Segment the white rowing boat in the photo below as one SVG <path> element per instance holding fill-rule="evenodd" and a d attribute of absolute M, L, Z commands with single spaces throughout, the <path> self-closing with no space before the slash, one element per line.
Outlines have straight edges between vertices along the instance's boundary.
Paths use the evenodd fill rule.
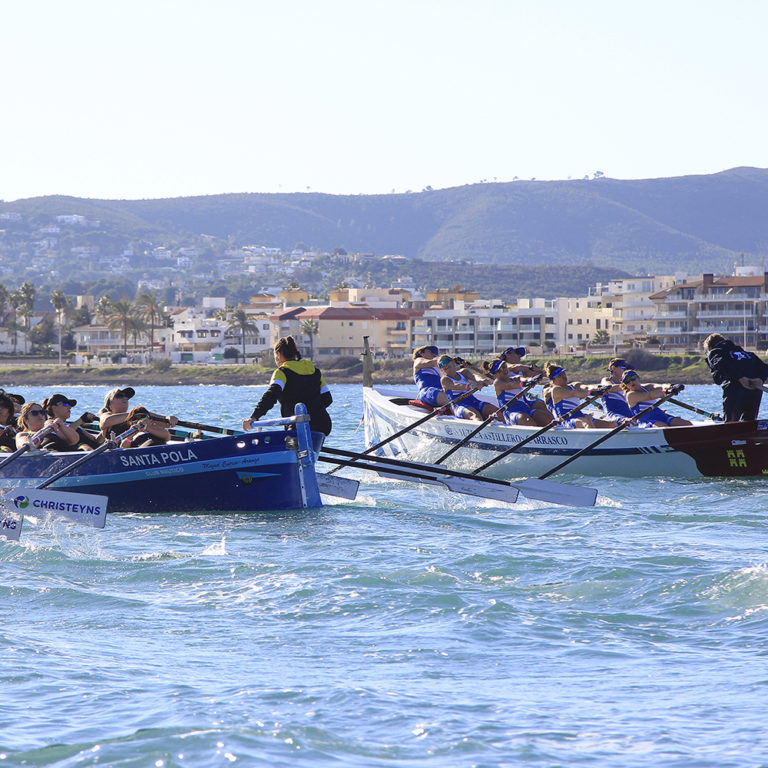
<path fill-rule="evenodd" d="M 664 476 L 685 477 L 708 476 L 763 476 L 768 474 L 768 421 L 725 423 L 703 421 L 689 427 L 649 428 L 631 426 L 619 432 L 575 461 L 567 471 L 590 476 Z M 383 455 L 432 463 L 476 428 L 478 423 L 441 414 L 411 429 L 406 429 L 425 415 L 425 409 L 407 404 L 416 394 L 388 387 L 363 387 L 366 442 L 371 446 L 404 429 L 404 433 L 378 450 Z M 558 426 L 536 438 L 492 466 L 484 474 L 507 479 L 542 476 L 564 459 L 588 447 L 609 430 L 563 428 Z M 538 431 L 539 427 L 519 427 L 493 423 L 477 434 L 446 463 L 449 467 L 470 471 L 493 459 Z"/>

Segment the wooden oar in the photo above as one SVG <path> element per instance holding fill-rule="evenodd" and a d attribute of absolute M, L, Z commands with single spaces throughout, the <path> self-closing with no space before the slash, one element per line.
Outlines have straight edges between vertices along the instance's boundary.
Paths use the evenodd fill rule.
<path fill-rule="evenodd" d="M 539 382 L 544 374 L 539 374 L 533 379 L 518 393 L 494 413 L 485 419 L 482 423 L 435 461 L 434 464 L 441 464 L 462 447 L 493 421 L 499 414 L 504 412 L 516 401 L 522 397 Z"/>
<path fill-rule="evenodd" d="M 670 400 L 685 387 L 679 384 L 674 386 L 669 390 L 668 394 L 657 400 L 651 405 L 644 409 L 632 418 L 619 425 L 584 448 L 580 450 L 540 476 L 539 479 L 543 480 L 555 473 L 604 442 L 619 432 L 625 429 L 633 423 L 652 411 L 662 403 Z"/>
<path fill-rule="evenodd" d="M 572 415 L 591 404 L 604 395 L 604 393 L 611 387 L 607 386 L 594 390 L 595 394 L 582 402 L 577 406 L 567 412 L 561 417 L 553 420 L 550 424 L 546 425 L 531 435 L 502 452 L 488 461 L 484 464 L 472 471 L 473 476 L 478 474 L 515 452 L 524 446 L 565 421 Z"/>
<path fill-rule="evenodd" d="M 708 418 L 714 421 L 724 421 L 724 418 L 722 414 L 715 412 L 709 412 L 698 408 L 692 405 L 673 398 L 669 398 L 669 403 L 686 409 Z"/>
<path fill-rule="evenodd" d="M 349 451 L 324 447 L 321 453 L 321 461 L 324 455 L 350 457 L 353 461 L 340 464 L 340 466 L 355 466 L 355 461 L 364 461 L 374 464 L 378 463 L 390 467 L 427 473 L 444 477 L 452 477 L 466 481 L 472 480 L 481 482 L 486 491 L 483 495 L 489 496 L 488 489 L 509 486 L 523 493 L 527 498 L 539 500 L 549 503 L 571 506 L 593 506 L 597 496 L 597 489 L 535 479 L 509 482 L 500 479 L 480 476 L 432 464 L 415 462 L 381 456 L 366 455 Z"/>

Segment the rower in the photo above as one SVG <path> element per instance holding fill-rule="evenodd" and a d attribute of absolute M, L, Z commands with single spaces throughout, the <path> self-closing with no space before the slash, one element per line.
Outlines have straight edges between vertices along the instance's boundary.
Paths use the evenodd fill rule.
<path fill-rule="evenodd" d="M 544 394 L 549 401 L 550 410 L 559 420 L 569 412 L 578 407 L 579 402 L 590 397 L 591 389 L 577 382 L 569 384 L 565 369 L 553 362 L 548 362 L 545 366 L 545 372 L 551 383 Z M 579 410 L 574 413 L 563 422 L 563 426 L 570 428 L 610 428 L 618 426 L 616 422 L 595 418 L 592 414 Z"/>
<path fill-rule="evenodd" d="M 496 358 L 507 363 L 510 376 L 513 380 L 515 376 L 524 377 L 532 377 L 543 373 L 542 369 L 534 362 L 527 364 L 522 363 L 522 358 L 526 356 L 527 351 L 524 346 L 518 347 L 509 347 L 500 353 Z M 545 419 L 551 419 L 551 415 L 544 400 L 528 393 L 524 397 L 529 406 L 537 411 L 537 424 L 543 426 L 550 422 Z"/>
<path fill-rule="evenodd" d="M 7 452 L 11 452 L 16 449 L 15 438 L 16 430 L 15 409 L 14 402 L 4 393 L 0 395 L 0 451 Z"/>
<path fill-rule="evenodd" d="M 493 381 L 488 378 L 482 378 L 468 368 L 464 368 L 460 371 L 454 359 L 447 355 L 442 355 L 438 361 L 438 366 L 442 372 L 441 385 L 450 400 L 454 400 L 472 389 L 486 386 Z M 493 405 L 481 401 L 473 395 L 468 395 L 452 406 L 454 415 L 461 418 L 481 421 L 490 416 L 497 410 Z"/>
<path fill-rule="evenodd" d="M 449 400 L 442 388 L 441 381 L 442 374 L 437 364 L 437 358 L 439 351 L 437 346 L 429 345 L 416 348 L 412 353 L 413 361 L 413 378 L 419 388 L 417 399 L 426 405 L 434 408 L 448 404 Z"/>
<path fill-rule="evenodd" d="M 506 423 L 519 426 L 544 426 L 552 422 L 554 416 L 545 408 L 535 408 L 526 400 L 524 396 L 514 399 L 516 395 L 526 384 L 521 376 L 510 376 L 508 364 L 499 358 L 491 362 L 483 362 L 483 369 L 494 379 L 494 388 L 499 406 L 503 407 L 512 400 L 511 404 L 504 411 L 504 419 Z"/>
<path fill-rule="evenodd" d="M 42 405 L 35 402 L 26 402 L 22 409 L 19 419 L 20 431 L 15 435 L 16 447 L 20 448 L 32 441 L 32 437 L 45 427 L 50 428 L 50 432 L 44 436 L 40 442 L 39 447 L 49 451 L 63 452 L 75 450 L 79 439 L 77 432 L 66 424 L 62 419 L 58 418 L 46 420 L 46 412 Z"/>
<path fill-rule="evenodd" d="M 608 364 L 608 375 L 601 380 L 601 386 L 610 386 L 601 399 L 604 418 L 618 422 L 625 418 L 631 418 L 632 414 L 626 400 L 621 384 L 623 374 L 631 366 L 622 358 L 612 358 Z"/>
<path fill-rule="evenodd" d="M 648 408 L 651 402 L 668 394 L 671 385 L 648 385 L 649 388 L 642 386 L 638 374 L 632 370 L 626 370 L 622 377 L 622 387 L 633 418 L 637 418 L 640 413 Z M 668 414 L 660 408 L 655 408 L 638 419 L 638 426 L 653 427 L 691 426 L 693 422 Z"/>
<path fill-rule="evenodd" d="M 130 447 L 140 447 L 148 445 L 162 445 L 168 442 L 171 437 L 166 425 L 175 426 L 179 420 L 174 416 L 162 416 L 150 413 L 145 407 L 134 407 L 129 414 L 128 409 L 129 401 L 135 394 L 135 390 L 131 387 L 126 387 L 122 389 L 118 387 L 111 390 L 106 394 L 104 407 L 99 411 L 100 425 L 101 431 L 105 439 L 114 436 L 118 436 L 132 427 L 135 422 L 142 422 L 142 433 L 131 439 Z M 121 448 L 130 446 L 121 444 Z"/>
<path fill-rule="evenodd" d="M 104 440 L 101 435 L 95 436 L 84 430 L 83 425 L 92 423 L 98 419 L 97 415 L 87 412 L 83 413 L 79 418 L 73 421 L 71 417 L 71 409 L 77 404 L 77 400 L 69 398 L 62 394 L 57 393 L 43 400 L 42 404 L 49 418 L 54 419 L 59 418 L 78 433 L 79 439 L 76 449 L 86 451 L 95 449 Z"/>

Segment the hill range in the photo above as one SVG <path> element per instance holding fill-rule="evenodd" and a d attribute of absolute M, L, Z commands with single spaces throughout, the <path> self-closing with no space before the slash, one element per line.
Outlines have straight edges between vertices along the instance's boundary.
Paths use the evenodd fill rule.
<path fill-rule="evenodd" d="M 243 244 L 259 244 L 290 249 L 300 242 L 313 249 L 394 254 L 431 261 L 464 261 L 505 265 L 592 265 L 634 274 L 711 271 L 729 274 L 735 262 L 763 265 L 768 249 L 768 170 L 743 167 L 708 175 L 638 180 L 599 178 L 562 181 L 523 181 L 478 184 L 446 189 L 387 195 L 329 195 L 317 193 L 253 193 L 150 200 L 101 200 L 54 196 L 0 203 L 0 212 L 14 211 L 40 219 L 47 214 L 76 213 L 100 219 L 102 227 L 129 237 L 153 239 L 165 236 L 209 235 Z"/>

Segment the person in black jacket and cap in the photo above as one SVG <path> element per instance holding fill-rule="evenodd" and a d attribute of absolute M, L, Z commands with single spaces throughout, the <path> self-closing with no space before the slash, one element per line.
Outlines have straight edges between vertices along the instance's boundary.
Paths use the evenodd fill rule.
<path fill-rule="evenodd" d="M 732 341 L 719 334 L 712 334 L 703 341 L 707 364 L 712 374 L 714 382 L 723 388 L 723 412 L 726 421 L 752 420 L 757 418 L 762 396 L 762 387 L 768 376 L 768 365 L 753 353 L 746 351 Z"/>

